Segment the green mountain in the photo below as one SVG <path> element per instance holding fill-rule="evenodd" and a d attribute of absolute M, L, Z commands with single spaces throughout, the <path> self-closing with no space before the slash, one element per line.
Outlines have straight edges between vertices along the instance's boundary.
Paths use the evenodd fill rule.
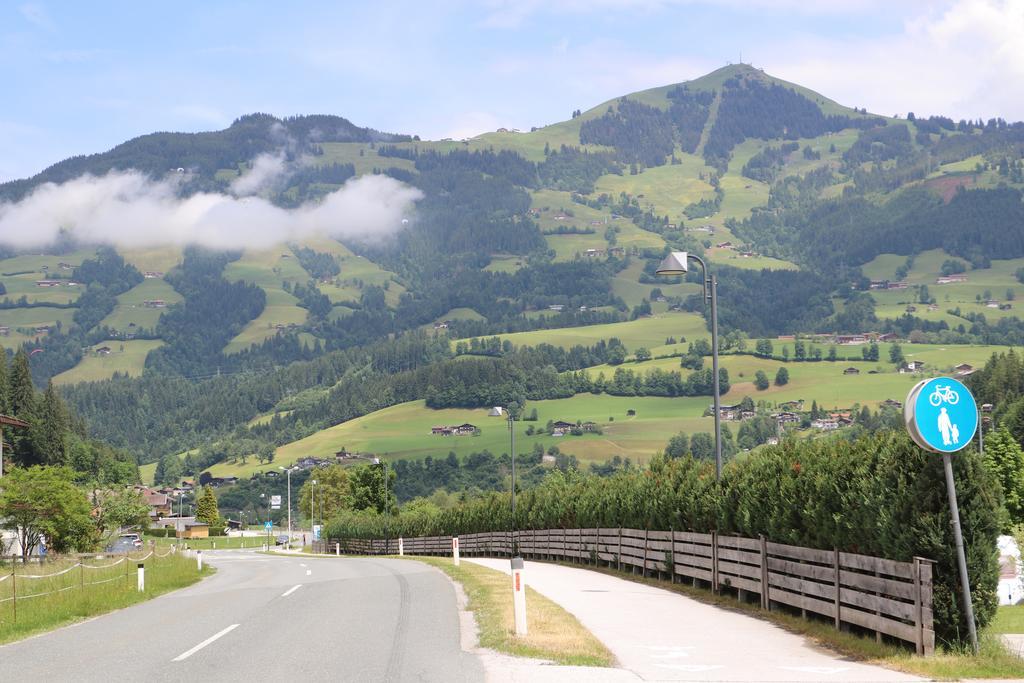
<path fill-rule="evenodd" d="M 185 174 L 179 193 L 223 192 L 252 173 L 261 154 L 281 160 L 281 179 L 260 194 L 284 209 L 323 199 L 357 176 L 387 175 L 422 191 L 413 220 L 392 240 L 364 242 L 323 237 L 261 249 L 210 252 L 187 246 L 142 249 L 77 243 L 69 233 L 43 255 L 6 249 L 0 262 L 0 345 L 32 351 L 32 373 L 40 385 L 52 377 L 98 435 L 148 461 L 200 448 L 192 469 L 229 462 L 268 443 L 279 447 L 402 403 L 437 412 L 536 401 L 579 402 L 581 396 L 688 397 L 695 430 L 710 388 L 694 342 L 708 337 L 696 278 L 664 281 L 653 272 L 667 248 L 702 254 L 720 280 L 720 320 L 726 347 L 737 352 L 781 335 L 886 333 L 922 343 L 1003 345 L 1024 343 L 1024 327 L 1012 303 L 1024 295 L 1024 123 L 874 116 L 744 65 L 732 65 L 695 80 L 625 95 L 529 132 L 501 130 L 470 139 L 430 141 L 361 128 L 340 117 L 245 115 L 223 132 L 145 135 L 104 153 L 62 161 L 34 177 L 0 186 L 0 197 L 20 201 L 41 183 L 134 168 L 156 179 Z M 685 369 L 610 379 L 639 352 L 690 359 Z M 828 371 L 781 388 L 837 405 Z M 892 377 L 866 377 L 854 401 L 873 404 L 894 396 Z M 828 357 L 829 343 L 820 335 L 814 347 L 786 347 L 794 361 Z M 751 374 L 771 367 L 735 365 L 734 391 L 748 391 Z M 600 402 L 578 411 L 589 420 L 606 409 Z M 410 456 L 419 451 L 398 438 L 393 447 Z M 649 452 L 663 444 L 621 442 Z M 951 365 L 976 355 L 948 353 Z M 345 446 L 327 439 L 311 448 Z"/>

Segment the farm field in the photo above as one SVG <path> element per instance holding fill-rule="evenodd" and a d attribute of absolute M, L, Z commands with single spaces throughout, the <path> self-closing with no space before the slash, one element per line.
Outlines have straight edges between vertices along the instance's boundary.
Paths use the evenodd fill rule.
<path fill-rule="evenodd" d="M 148 271 L 165 273 L 169 271 L 175 266 L 181 263 L 183 255 L 181 247 L 167 245 L 159 247 L 139 248 L 131 248 L 119 247 L 118 252 L 127 262 L 133 265 L 139 270 L 144 273 Z"/>
<path fill-rule="evenodd" d="M 134 377 L 143 374 L 146 357 L 149 352 L 163 345 L 161 340 L 133 340 L 129 341 L 109 340 L 91 347 L 89 351 L 75 367 L 53 377 L 54 384 L 69 384 L 110 379 L 116 373 L 126 374 Z M 99 354 L 97 350 L 107 346 L 110 350 L 108 355 Z"/>
<path fill-rule="evenodd" d="M 306 321 L 307 311 L 299 306 L 297 298 L 282 288 L 284 282 L 305 284 L 310 278 L 289 247 L 283 245 L 275 248 L 258 252 L 248 250 L 239 260 L 228 264 L 224 271 L 224 279 L 231 281 L 243 280 L 263 288 L 267 296 L 266 306 L 259 316 L 252 320 L 224 349 L 225 354 L 236 353 L 277 334 L 278 330 L 275 325 L 301 324 Z"/>
<path fill-rule="evenodd" d="M 677 431 L 710 431 L 713 420 L 700 417 L 708 403 L 706 398 L 611 397 L 588 395 L 566 399 L 530 402 L 526 408 L 538 410 L 538 422 L 516 422 L 517 452 L 528 452 L 536 442 L 546 446 L 554 445 L 586 462 L 602 462 L 616 455 L 642 461 L 664 447 L 669 437 Z M 243 476 L 289 464 L 305 456 L 328 458 L 343 447 L 392 459 L 432 456 L 443 457 L 453 450 L 459 457 L 486 450 L 496 453 L 508 453 L 508 431 L 505 419 L 487 417 L 487 410 L 428 409 L 421 400 L 391 407 L 327 429 L 279 448 L 272 464 L 260 465 L 251 459 L 248 465 L 221 463 L 210 468 L 212 476 Z M 543 427 L 548 420 L 591 421 L 601 424 L 605 434 L 588 434 L 581 437 L 526 436 L 527 427 Z M 481 436 L 434 436 L 430 432 L 432 426 L 468 423 L 481 427 Z M 626 415 L 627 410 L 635 410 L 637 415 L 631 418 Z"/>
<path fill-rule="evenodd" d="M 37 334 L 33 329 L 42 326 L 54 326 L 58 323 L 65 328 L 71 325 L 75 309 L 71 308 L 44 307 L 20 308 L 0 310 L 0 326 L 8 327 L 10 332 L 5 336 L 0 334 L 0 347 L 4 348 L 15 349 L 25 342 L 44 336 L 45 333 Z"/>
<path fill-rule="evenodd" d="M 962 324 L 969 326 L 969 322 L 946 311 L 959 308 L 963 314 L 971 313 L 980 314 L 991 320 L 1021 315 L 1019 306 L 1024 306 L 1024 286 L 1016 277 L 1017 270 L 1024 267 L 1024 258 L 1001 260 L 993 260 L 989 268 L 968 270 L 964 274 L 968 281 L 960 283 L 936 284 L 943 262 L 955 258 L 940 250 L 931 250 L 917 255 L 905 280 L 912 286 L 903 290 L 872 290 L 871 294 L 877 303 L 876 314 L 879 318 L 897 318 L 908 312 L 907 307 L 913 305 L 912 315 L 931 321 L 945 320 L 951 326 Z M 895 280 L 896 270 L 906 262 L 906 256 L 884 253 L 862 267 L 865 276 L 874 280 Z M 929 296 L 936 300 L 937 310 L 929 311 L 927 304 L 920 304 L 920 285 L 927 286 Z M 986 301 L 991 298 L 1001 304 L 1008 304 L 1012 307 L 1006 311 L 988 307 Z"/>
<path fill-rule="evenodd" d="M 713 188 L 706 182 L 699 179 L 699 174 L 702 170 L 707 172 L 703 159 L 689 154 L 677 154 L 682 160 L 681 164 L 647 168 L 635 175 L 627 173 L 621 176 L 609 174 L 601 176 L 595 184 L 596 194 L 606 193 L 613 197 L 617 197 L 624 192 L 637 198 L 642 208 L 653 207 L 656 214 L 669 216 L 670 221 L 686 220 L 682 213 L 684 208 L 691 203 L 713 196 Z"/>
<path fill-rule="evenodd" d="M 668 312 L 632 321 L 578 327 L 543 330 L 496 335 L 503 340 L 507 339 L 517 346 L 522 345 L 533 346 L 542 343 L 569 348 L 576 345 L 592 346 L 599 341 L 615 337 L 621 340 L 630 353 L 639 347 L 651 348 L 664 345 L 666 338 L 683 336 L 688 340 L 710 336 L 703 319 L 695 314 L 679 312 Z M 453 348 L 459 340 L 452 340 Z"/>
<path fill-rule="evenodd" d="M 700 292 L 700 285 L 693 283 L 683 283 L 675 284 L 659 283 L 644 284 L 639 282 L 639 278 L 643 271 L 644 262 L 640 260 L 633 260 L 628 267 L 618 273 L 613 277 L 612 284 L 615 295 L 623 299 L 631 308 L 641 304 L 644 297 L 651 301 L 651 291 L 655 288 L 660 288 L 665 297 L 685 297 Z M 656 313 L 665 313 L 667 309 L 667 303 L 651 302 L 652 308 Z"/>
<path fill-rule="evenodd" d="M 133 328 L 153 329 L 166 308 L 145 307 L 144 301 L 163 300 L 167 307 L 180 302 L 184 299 L 170 284 L 160 278 L 151 278 L 145 280 L 134 288 L 117 297 L 117 306 L 100 324 L 125 333 Z"/>

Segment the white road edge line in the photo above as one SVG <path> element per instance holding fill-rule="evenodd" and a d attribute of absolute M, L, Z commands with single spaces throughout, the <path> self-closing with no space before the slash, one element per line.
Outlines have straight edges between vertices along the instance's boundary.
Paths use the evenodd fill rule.
<path fill-rule="evenodd" d="M 219 632 L 178 656 L 171 661 L 176 662 L 183 661 L 200 650 L 209 645 L 230 632 L 239 626 L 239 624 L 234 624 Z"/>
<path fill-rule="evenodd" d="M 302 584 L 297 584 L 282 594 L 281 597 L 287 597 L 301 587 Z"/>

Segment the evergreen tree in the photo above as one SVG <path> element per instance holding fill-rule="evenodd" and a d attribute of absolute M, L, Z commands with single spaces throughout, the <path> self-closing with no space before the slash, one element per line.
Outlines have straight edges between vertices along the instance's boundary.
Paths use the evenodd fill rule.
<path fill-rule="evenodd" d="M 0 351 L 0 414 L 10 414 L 9 391 L 9 372 L 6 351 Z"/>
<path fill-rule="evenodd" d="M 197 505 L 196 519 L 212 526 L 217 525 L 220 520 L 220 516 L 216 497 L 211 487 L 208 485 L 203 487 L 203 491 L 198 500 Z"/>
<path fill-rule="evenodd" d="M 764 390 L 768 389 L 769 385 L 769 381 L 766 373 L 762 370 L 758 370 L 755 375 L 755 379 L 754 383 L 756 388 L 759 390 Z"/>
<path fill-rule="evenodd" d="M 1011 525 L 1024 522 L 1024 451 L 1006 427 L 1002 427 L 985 438 L 984 461 L 998 479 L 1002 488 Z"/>
<path fill-rule="evenodd" d="M 159 459 L 154 475 L 154 483 L 158 485 L 171 486 L 176 486 L 179 482 L 183 474 L 183 470 L 181 461 L 176 455 L 170 454 L 166 454 Z"/>
<path fill-rule="evenodd" d="M 776 386 L 783 386 L 788 384 L 789 378 L 789 374 L 787 368 L 781 366 L 777 371 L 774 382 Z"/>
<path fill-rule="evenodd" d="M 28 353 L 22 348 L 15 355 L 9 378 L 9 391 L 8 398 L 11 414 L 27 421 L 35 416 L 36 400 L 36 394 L 30 369 Z"/>
<path fill-rule="evenodd" d="M 30 438 L 38 457 L 44 465 L 64 465 L 67 459 L 68 444 L 67 440 L 70 424 L 70 419 L 66 408 L 61 398 L 50 381 L 37 408 L 37 419 L 30 429 Z"/>
<path fill-rule="evenodd" d="M 902 351 L 901 347 L 898 343 L 894 343 L 890 348 L 889 353 L 890 362 L 896 365 L 902 365 L 905 361 L 905 357 Z"/>

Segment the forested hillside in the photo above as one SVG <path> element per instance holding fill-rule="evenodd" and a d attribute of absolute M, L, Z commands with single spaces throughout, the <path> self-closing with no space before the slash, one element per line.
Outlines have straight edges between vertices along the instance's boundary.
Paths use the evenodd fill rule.
<path fill-rule="evenodd" d="M 363 128 L 336 116 L 243 115 L 224 131 L 142 135 L 107 152 L 65 160 L 33 177 L 0 186 L 3 201 L 22 202 L 44 184 L 131 170 L 179 199 L 229 197 L 245 212 L 266 206 L 279 220 L 300 220 L 366 178 L 385 181 L 415 197 L 407 215 L 377 235 L 334 235 L 304 230 L 276 245 L 205 248 L 175 240 L 92 244 L 77 239 L 72 224 L 44 251 L 0 245 L 0 345 L 26 362 L 37 389 L 54 383 L 93 433 L 144 462 L 193 475 L 212 467 L 245 473 L 270 466 L 271 458 L 344 450 L 344 425 L 406 410 L 443 422 L 500 404 L 525 417 L 539 406 L 542 417 L 534 428 L 542 454 L 557 441 L 547 421 L 596 425 L 562 450 L 588 461 L 653 454 L 679 429 L 704 439 L 711 382 L 706 305 L 700 296 L 700 273 L 664 279 L 654 272 L 667 250 L 684 250 L 703 257 L 717 277 L 722 349 L 731 355 L 720 375 L 730 402 L 746 401 L 765 425 L 780 402 L 819 401 L 839 414 L 899 398 L 901 363 L 916 355 L 941 369 L 984 358 L 999 346 L 1024 344 L 1024 323 L 1014 305 L 1024 289 L 1024 123 L 952 120 L 939 114 L 893 118 L 870 115 L 741 63 L 683 83 L 618 97 L 555 124 L 523 132 L 502 130 L 465 140 L 430 141 Z M 396 447 L 401 457 L 483 452 L 410 433 Z M 393 424 L 360 446 L 394 455 Z M 898 354 L 887 347 L 846 348 L 844 338 L 898 339 Z M 864 376 L 836 389 L 841 362 L 863 364 Z M 743 443 L 759 446 L 770 437 L 761 427 L 746 429 Z M 665 434 L 674 407 L 685 405 L 682 425 Z M 750 353 L 775 339 L 779 353 Z"/>

